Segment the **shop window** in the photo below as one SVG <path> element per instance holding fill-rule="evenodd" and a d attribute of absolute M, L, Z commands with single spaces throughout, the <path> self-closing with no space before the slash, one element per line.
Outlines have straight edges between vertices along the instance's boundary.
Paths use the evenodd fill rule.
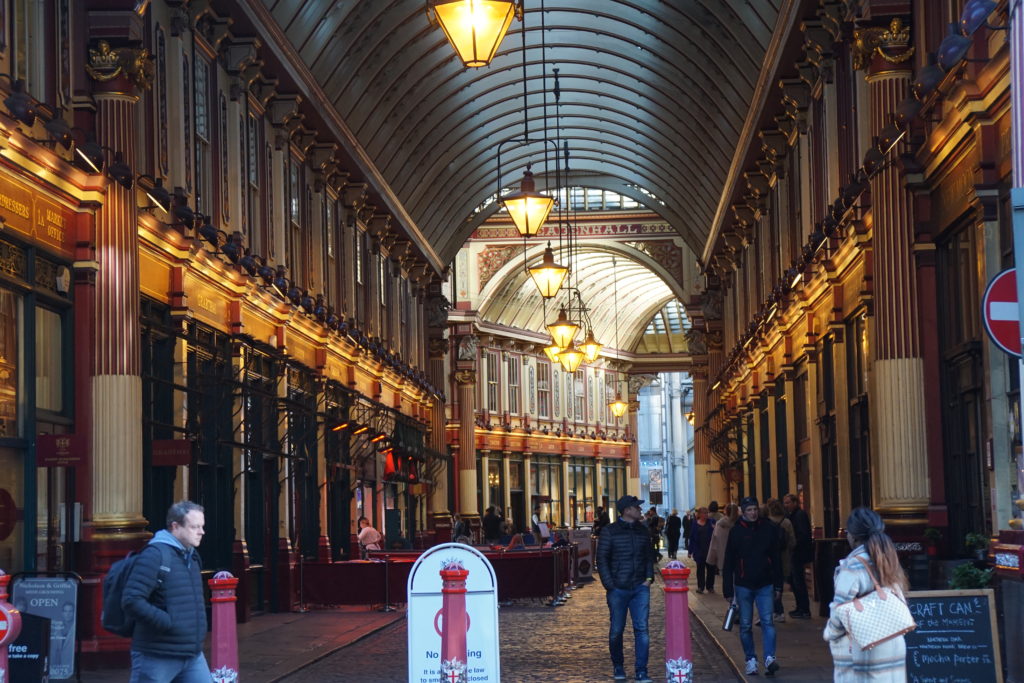
<path fill-rule="evenodd" d="M 21 298 L 12 291 L 0 289 L 0 437 L 11 438 L 18 436 L 18 383 L 20 354 L 19 343 L 19 333 Z"/>
<path fill-rule="evenodd" d="M 55 311 L 41 307 L 36 307 L 36 329 L 35 342 L 36 364 L 36 409 L 57 413 L 64 412 L 64 395 L 63 388 L 66 374 L 64 370 L 64 357 L 65 353 L 63 316 Z"/>
<path fill-rule="evenodd" d="M 498 354 L 494 352 L 485 352 L 486 364 L 486 409 L 491 413 L 497 413 L 499 410 L 498 395 L 498 389 L 500 382 L 500 370 Z"/>

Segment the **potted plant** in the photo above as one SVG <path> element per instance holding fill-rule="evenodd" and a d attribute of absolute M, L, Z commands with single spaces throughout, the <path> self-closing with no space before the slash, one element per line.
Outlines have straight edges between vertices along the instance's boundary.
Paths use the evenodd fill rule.
<path fill-rule="evenodd" d="M 980 569 L 971 562 L 967 561 L 955 567 L 949 583 L 950 588 L 958 590 L 971 589 L 980 589 L 988 587 L 993 575 L 993 569 Z"/>
<path fill-rule="evenodd" d="M 970 532 L 965 535 L 964 544 L 968 550 L 973 550 L 975 555 L 978 560 L 985 560 L 987 556 L 987 550 L 989 543 L 989 538 L 983 534 L 974 532 Z"/>
<path fill-rule="evenodd" d="M 927 555 L 932 556 L 937 555 L 937 543 L 942 539 L 942 534 L 940 530 L 934 527 L 925 527 L 923 534 L 925 541 Z"/>

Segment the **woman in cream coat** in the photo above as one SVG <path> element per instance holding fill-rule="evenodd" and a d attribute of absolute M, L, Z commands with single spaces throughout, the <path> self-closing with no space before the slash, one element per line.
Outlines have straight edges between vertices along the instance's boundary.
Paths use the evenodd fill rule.
<path fill-rule="evenodd" d="M 724 555 L 729 533 L 739 517 L 739 510 L 737 505 L 730 503 L 725 507 L 725 514 L 716 524 L 713 533 L 706 560 L 707 564 L 716 566 L 720 574 L 724 564 Z"/>

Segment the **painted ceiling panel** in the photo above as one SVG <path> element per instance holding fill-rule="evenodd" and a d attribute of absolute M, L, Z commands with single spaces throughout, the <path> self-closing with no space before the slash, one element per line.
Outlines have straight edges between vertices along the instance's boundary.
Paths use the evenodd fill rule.
<path fill-rule="evenodd" d="M 561 119 L 557 137 L 569 143 L 571 170 L 588 175 L 610 190 L 630 184 L 652 191 L 665 205 L 652 204 L 696 252 L 703 246 L 782 0 L 525 0 L 525 21 L 515 21 L 490 67 L 463 69 L 437 26 L 431 26 L 421 0 L 263 0 L 265 4 L 411 218 L 444 261 L 450 261 L 472 231 L 475 210 L 498 188 L 498 146 L 504 141 L 523 136 L 523 61 L 526 65 L 526 107 L 532 140 L 540 137 L 545 114 L 550 138 L 556 137 L 553 68 L 559 68 Z M 515 149 L 502 149 L 502 186 L 515 185 L 530 161 L 536 172 L 544 163 L 543 143 L 534 142 Z"/>

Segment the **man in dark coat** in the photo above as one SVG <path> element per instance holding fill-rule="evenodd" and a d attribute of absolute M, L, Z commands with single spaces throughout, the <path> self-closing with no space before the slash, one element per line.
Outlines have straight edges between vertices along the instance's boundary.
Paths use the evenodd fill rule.
<path fill-rule="evenodd" d="M 126 614 L 135 620 L 131 646 L 131 683 L 142 682 L 209 683 L 211 675 L 203 651 L 207 625 L 200 561 L 197 550 L 204 534 L 205 517 L 202 507 L 190 501 L 181 501 L 171 506 L 167 514 L 167 528 L 157 532 L 136 559 L 124 586 L 122 606 Z"/>
<path fill-rule="evenodd" d="M 486 510 L 482 522 L 485 541 L 492 544 L 499 543 L 501 536 L 501 526 L 502 518 L 498 515 L 494 506 L 489 506 Z"/>
<path fill-rule="evenodd" d="M 626 680 L 624 665 L 623 638 L 627 609 L 631 617 L 635 641 L 636 681 L 646 683 L 652 682 L 647 673 L 649 649 L 648 619 L 649 615 L 650 587 L 654 580 L 654 553 L 648 529 L 640 522 L 642 501 L 628 494 L 617 501 L 619 520 L 603 527 L 598 545 L 597 562 L 600 579 L 605 589 L 610 613 L 609 647 L 615 680 Z"/>
<path fill-rule="evenodd" d="M 682 525 L 682 521 L 678 515 L 678 511 L 673 509 L 671 513 L 667 518 L 665 529 L 665 534 L 668 541 L 668 555 L 669 559 L 677 559 L 677 554 Z"/>
<path fill-rule="evenodd" d="M 813 562 L 813 547 L 811 523 L 808 514 L 801 508 L 799 500 L 794 494 L 788 494 L 782 499 L 789 520 L 793 527 L 796 543 L 792 553 L 790 575 L 788 579 L 791 585 L 796 603 L 796 609 L 789 613 L 791 617 L 806 619 L 811 617 L 805 570 L 807 564 Z"/>
<path fill-rule="evenodd" d="M 761 619 L 763 641 L 765 674 L 772 677 L 779 668 L 776 658 L 776 636 L 773 618 L 774 600 L 781 596 L 783 580 L 779 544 L 778 527 L 768 519 L 760 517 L 760 508 L 755 497 L 744 497 L 740 503 L 741 516 L 729 534 L 725 552 L 723 571 L 723 594 L 726 599 L 739 605 L 740 637 L 744 651 L 747 675 L 757 675 L 758 669 L 754 639 L 752 631 L 755 604 Z"/>

